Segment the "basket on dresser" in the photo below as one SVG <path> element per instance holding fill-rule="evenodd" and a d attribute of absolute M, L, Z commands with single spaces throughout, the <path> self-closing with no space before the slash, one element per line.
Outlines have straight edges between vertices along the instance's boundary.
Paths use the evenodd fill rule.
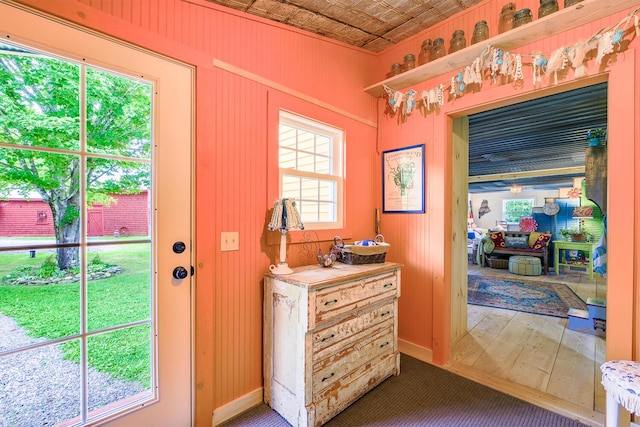
<path fill-rule="evenodd" d="M 346 264 L 354 265 L 363 264 L 384 263 L 386 258 L 386 254 L 390 248 L 390 244 L 386 243 L 383 235 L 379 234 L 372 240 L 361 241 L 354 244 L 345 244 L 342 238 L 338 236 L 334 236 L 334 242 L 330 252 L 337 254 L 337 260 Z"/>

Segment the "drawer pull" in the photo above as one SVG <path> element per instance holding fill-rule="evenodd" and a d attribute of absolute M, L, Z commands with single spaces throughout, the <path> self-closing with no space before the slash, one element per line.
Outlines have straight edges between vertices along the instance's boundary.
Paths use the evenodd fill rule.
<path fill-rule="evenodd" d="M 385 315 L 390 315 L 391 313 L 391 311 L 387 311 L 383 313 L 382 312 L 381 317 L 387 316 Z"/>
<path fill-rule="evenodd" d="M 321 342 L 324 342 L 331 339 L 335 337 L 335 334 L 331 334 L 330 336 L 327 336 L 321 339 Z"/>
<path fill-rule="evenodd" d="M 324 382 L 329 379 L 335 375 L 336 374 L 332 373 L 330 375 L 321 379 L 321 382 Z"/>
<path fill-rule="evenodd" d="M 382 348 L 390 344 L 390 342 L 386 342 L 382 344 L 381 343 L 380 348 Z"/>
<path fill-rule="evenodd" d="M 391 282 L 387 283 L 383 286 L 385 288 L 389 288 L 393 286 L 393 283 Z"/>
<path fill-rule="evenodd" d="M 328 301 L 324 303 L 325 306 L 329 306 L 337 303 L 338 301 L 337 299 L 333 299 L 335 300 Z"/>

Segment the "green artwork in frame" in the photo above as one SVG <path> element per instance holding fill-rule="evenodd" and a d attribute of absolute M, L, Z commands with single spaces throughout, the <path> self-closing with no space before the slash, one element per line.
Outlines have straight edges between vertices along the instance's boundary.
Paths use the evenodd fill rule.
<path fill-rule="evenodd" d="M 382 152 L 382 162 L 383 180 L 382 184 L 383 196 L 383 213 L 425 213 L 425 171 L 424 144 L 412 146 Z"/>

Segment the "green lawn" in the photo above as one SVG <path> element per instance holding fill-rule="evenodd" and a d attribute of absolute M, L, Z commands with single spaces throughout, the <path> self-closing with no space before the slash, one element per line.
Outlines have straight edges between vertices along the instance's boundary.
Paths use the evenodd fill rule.
<path fill-rule="evenodd" d="M 100 247 L 99 257 L 104 262 L 122 267 L 123 272 L 109 278 L 89 281 L 87 287 L 87 326 L 89 331 L 106 328 L 150 318 L 150 265 L 148 244 L 128 244 L 115 247 Z M 39 286 L 0 285 L 0 312 L 11 317 L 22 327 L 26 329 L 31 337 L 53 339 L 71 336 L 80 333 L 80 284 L 76 283 Z M 88 341 L 88 358 L 90 366 L 100 371 L 109 373 L 119 378 L 139 382 L 146 387 L 150 387 L 150 361 L 149 324 L 112 331 L 90 337 Z M 55 252 L 39 250 L 34 258 L 29 258 L 28 250 L 20 254 L 0 253 L 0 278 L 14 271 L 20 266 L 37 266 Z M 62 346 L 66 358 L 79 362 L 80 347 L 79 340 L 72 340 Z M 95 257 L 95 253 L 89 253 L 89 260 Z"/>

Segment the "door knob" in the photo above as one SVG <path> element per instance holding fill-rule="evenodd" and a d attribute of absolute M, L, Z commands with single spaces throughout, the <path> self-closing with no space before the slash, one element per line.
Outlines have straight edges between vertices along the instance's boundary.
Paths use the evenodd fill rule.
<path fill-rule="evenodd" d="M 180 280 L 184 279 L 188 277 L 189 273 L 187 269 L 181 266 L 179 266 L 173 269 L 173 277 Z"/>

